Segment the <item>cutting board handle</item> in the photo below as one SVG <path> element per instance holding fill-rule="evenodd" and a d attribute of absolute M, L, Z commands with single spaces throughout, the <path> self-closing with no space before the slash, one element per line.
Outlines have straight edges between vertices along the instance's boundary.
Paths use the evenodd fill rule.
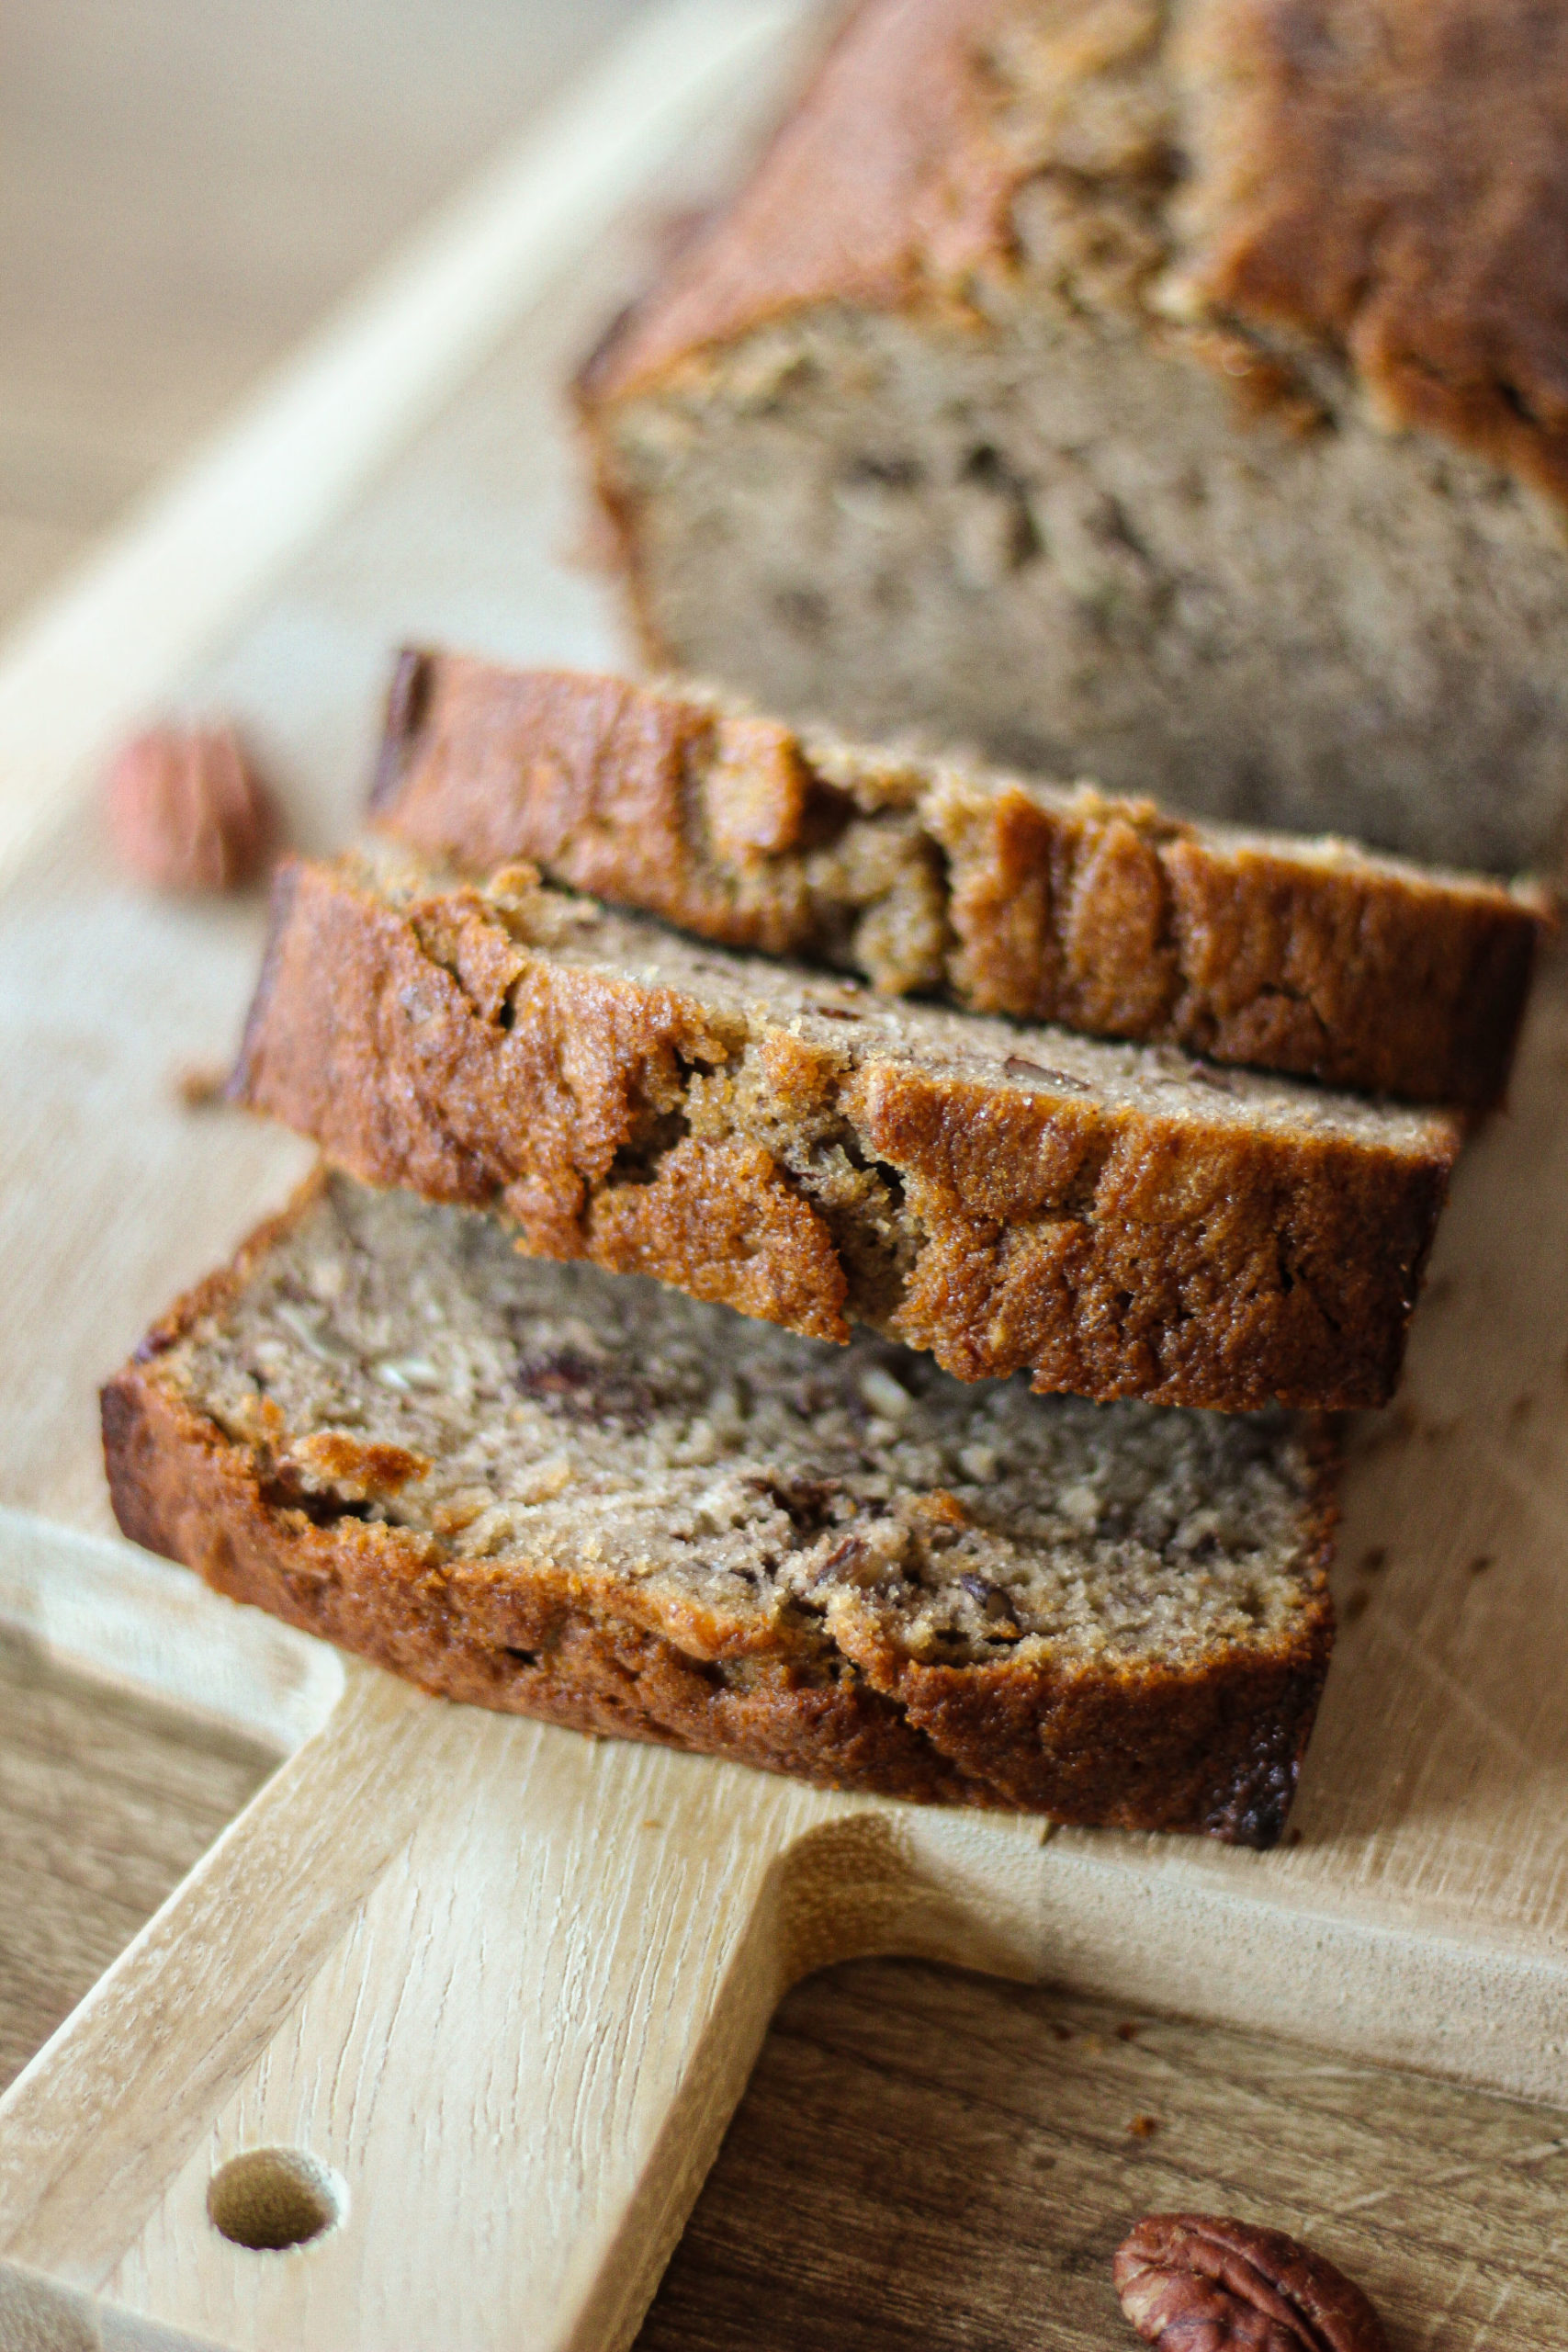
<path fill-rule="evenodd" d="M 32 2341 L 80 2352 L 84 2311 L 96 2307 L 105 2344 L 152 2346 L 173 2331 L 237 2352 L 478 2352 L 480 2346 L 601 2352 L 633 2335 L 741 2090 L 783 1986 L 807 1967 L 852 1951 L 930 1943 L 889 1813 L 705 1760 L 604 1742 L 429 1701 L 379 1673 L 355 1669 L 333 1718 L 266 1787 L 0 2104 L 0 2256 L 32 2272 Z"/>

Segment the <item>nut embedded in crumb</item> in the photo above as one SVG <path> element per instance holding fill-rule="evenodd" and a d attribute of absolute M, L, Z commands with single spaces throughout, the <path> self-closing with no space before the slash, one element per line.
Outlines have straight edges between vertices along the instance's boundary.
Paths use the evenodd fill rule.
<path fill-rule="evenodd" d="M 183 1066 L 175 1072 L 171 1083 L 176 1099 L 186 1110 L 197 1111 L 212 1107 L 224 1100 L 229 1072 L 225 1065 L 207 1063 L 194 1063 Z"/>
<path fill-rule="evenodd" d="M 1201 2345 L 1216 2352 L 1226 2346 L 1270 2346 L 1270 2352 L 1387 2352 L 1386 2338 L 1377 2313 L 1361 2290 L 1322 2257 L 1285 2234 L 1231 2219 L 1189 2214 L 1156 2214 L 1140 2221 L 1112 2258 L 1112 2280 L 1124 2314 L 1145 2342 L 1172 2352 Z"/>
<path fill-rule="evenodd" d="M 918 1516 L 935 1525 L 962 1530 L 970 1525 L 968 1514 L 957 1498 L 945 1488 L 936 1488 L 915 1498 L 912 1508 Z"/>
<path fill-rule="evenodd" d="M 114 847 L 122 865 L 139 880 L 157 889 L 182 895 L 239 889 L 260 873 L 278 831 L 270 798 L 246 759 L 232 729 L 163 726 L 149 730 L 127 743 L 111 763 L 105 782 L 105 811 Z"/>
<path fill-rule="evenodd" d="M 297 1439 L 290 1446 L 285 1458 L 310 1489 L 330 1490 L 356 1502 L 398 1494 L 404 1487 L 425 1477 L 433 1465 L 427 1457 L 404 1446 L 366 1440 L 353 1430 L 325 1429 Z"/>

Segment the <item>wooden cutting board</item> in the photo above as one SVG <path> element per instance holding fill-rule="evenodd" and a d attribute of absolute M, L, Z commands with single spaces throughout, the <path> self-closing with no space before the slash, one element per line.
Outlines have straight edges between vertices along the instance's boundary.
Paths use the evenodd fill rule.
<path fill-rule="evenodd" d="M 292 1746 L 288 1762 L 0 2103 L 0 2346 L 147 2346 L 190 2340 L 250 2352 L 448 2352 L 619 2345 L 632 2334 L 786 1983 L 848 1953 L 905 1951 L 1269 2030 L 1568 2106 L 1568 972 L 1545 976 L 1513 1104 L 1467 1155 L 1422 1308 L 1402 1402 L 1357 1436 L 1341 1553 L 1342 1638 L 1287 1847 L 1269 1856 L 825 1795 L 730 1768 L 443 1706 L 217 1600 L 107 1534 L 93 1391 L 149 1319 L 283 1195 L 305 1157 L 291 1138 L 180 1099 L 179 1069 L 228 1055 L 255 965 L 260 906 L 173 909 L 137 897 L 108 869 L 81 786 L 104 740 L 133 712 L 164 704 L 237 716 L 285 790 L 296 839 L 323 846 L 353 825 L 389 645 L 425 635 L 526 659 L 625 660 L 609 591 L 567 561 L 576 514 L 555 386 L 640 266 L 634 232 L 583 244 L 637 177 L 673 203 L 699 171 L 692 129 L 766 84 L 784 13 L 716 70 L 714 9 L 656 11 L 599 140 L 607 167 L 553 201 L 584 137 L 579 115 L 343 325 L 0 666 L 0 838 L 12 845 L 0 903 L 0 1246 L 7 1342 L 0 1364 L 0 1611 L 69 1656 Z"/>

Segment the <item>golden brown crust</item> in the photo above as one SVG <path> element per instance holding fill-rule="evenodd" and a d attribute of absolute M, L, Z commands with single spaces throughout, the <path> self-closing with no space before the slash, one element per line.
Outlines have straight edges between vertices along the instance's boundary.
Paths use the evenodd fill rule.
<path fill-rule="evenodd" d="M 969 274 L 1013 266 L 1012 201 L 1032 174 L 1086 153 L 1078 190 L 1119 178 L 1095 149 L 1104 70 L 1151 74 L 1159 93 L 1134 176 L 1154 194 L 1145 291 L 1163 254 L 1184 284 L 1181 340 L 1192 356 L 1235 378 L 1247 405 L 1274 404 L 1288 418 L 1319 413 L 1292 346 L 1327 348 L 1352 366 L 1393 422 L 1430 430 L 1568 498 L 1568 25 L 1559 10 L 1514 0 L 1194 0 L 1179 11 L 1166 0 L 1068 0 L 1047 13 L 1011 0 L 863 0 L 809 91 L 735 203 L 606 339 L 580 381 L 588 413 L 657 387 L 695 354 L 731 343 L 780 314 L 830 301 L 886 310 L 961 300 Z M 1012 37 L 1043 58 L 1021 106 L 998 60 Z M 1165 332 L 1174 307 L 1164 301 L 1150 332 Z"/>
<path fill-rule="evenodd" d="M 369 1658 L 438 1694 L 587 1730 L 694 1749 L 837 1787 L 920 1800 L 1038 1812 L 1077 1824 L 1206 1832 L 1236 1843 L 1270 1846 L 1280 1833 L 1327 1666 L 1334 1624 L 1326 1575 L 1334 1522 L 1335 1446 L 1321 1431 L 1307 1531 L 1307 1600 L 1289 1637 L 1216 1654 L 1190 1670 L 1033 1667 L 1004 1660 L 971 1668 L 921 1666 L 848 1620 L 838 1642 L 725 1661 L 721 1628 L 697 1648 L 682 1645 L 681 1624 L 649 1617 L 647 1596 L 607 1577 L 444 1557 L 434 1540 L 356 1517 L 279 1483 L 262 1452 L 236 1444 L 163 1374 L 161 1360 L 186 1331 L 237 1296 L 287 1218 L 261 1230 L 231 1268 L 182 1300 L 102 1396 L 106 1460 L 116 1516 L 128 1537 L 193 1568 L 216 1589 Z"/>
<path fill-rule="evenodd" d="M 502 1214 L 532 1253 L 638 1271 L 811 1336 L 844 1340 L 850 1317 L 877 1324 L 966 1380 L 1032 1370 L 1037 1389 L 1247 1410 L 1271 1402 L 1335 1408 L 1382 1403 L 1392 1393 L 1459 1131 L 1436 1118 L 1393 1148 L 1312 1124 L 1166 1114 L 1154 1102 L 1116 1100 L 1044 1069 L 1007 1083 L 942 1070 L 877 1049 L 831 1050 L 769 1016 L 716 1012 L 686 990 L 522 947 L 476 890 L 394 905 L 344 868 L 295 865 L 279 877 L 272 940 L 233 1086 L 236 1097 L 296 1126 L 363 1181 Z M 813 1192 L 807 1145 L 814 1137 L 826 1175 Z M 888 1262 L 887 1223 L 897 1226 L 901 1262 Z M 779 1156 L 800 1144 L 797 1173 Z"/>
<path fill-rule="evenodd" d="M 1005 7 L 1006 0 L 876 0 L 856 8 L 828 52 L 807 99 L 782 124 L 755 174 L 731 208 L 682 246 L 656 300 L 626 314 L 590 361 L 579 383 L 588 403 L 621 398 L 647 385 L 692 350 L 731 339 L 773 315 L 829 299 L 889 309 L 992 254 L 1008 242 L 1007 207 L 1017 175 L 988 132 L 989 109 L 974 69 L 975 46 Z"/>
<path fill-rule="evenodd" d="M 1547 910 L 1534 895 L 1362 858 L 1309 859 L 1292 843 L 1240 842 L 1165 816 L 1149 804 L 975 784 L 933 776 L 912 819 L 945 902 L 947 993 L 963 1005 L 1134 1040 L 1168 1040 L 1217 1060 L 1282 1070 L 1366 1091 L 1485 1109 L 1503 1094 Z M 814 769 L 799 737 L 773 720 L 738 718 L 675 691 L 574 672 L 517 672 L 464 656 L 407 651 L 396 673 L 375 797 L 378 823 L 421 852 L 478 873 L 525 857 L 569 885 L 644 910 L 722 944 L 858 966 L 848 905 L 823 912 L 811 853 L 850 823 L 851 800 Z M 722 760 L 722 798 L 700 781 Z"/>
<path fill-rule="evenodd" d="M 688 752 L 714 732 L 709 712 L 614 676 L 545 671 L 517 672 L 462 657 L 444 657 L 410 648 L 397 659 L 371 806 L 379 823 L 433 854 L 442 855 L 446 838 L 467 869 L 487 872 L 520 856 L 557 869 L 576 888 L 615 898 L 628 880 L 650 910 L 673 915 L 685 904 L 684 809 Z"/>
<path fill-rule="evenodd" d="M 1522 0 L 1209 0 L 1195 12 L 1187 77 L 1210 93 L 1192 225 L 1200 236 L 1190 280 L 1209 310 L 1265 328 L 1284 328 L 1344 352 L 1392 422 L 1432 430 L 1568 499 L 1568 15 Z"/>
<path fill-rule="evenodd" d="M 1483 1109 L 1500 1101 L 1506 1085 L 1540 938 L 1550 919 L 1545 899 L 1498 886 L 1457 884 L 1368 860 L 1312 863 L 1292 854 L 1290 842 L 1228 843 L 1138 804 L 1103 802 L 1063 817 L 1020 786 L 955 814 L 943 840 L 952 876 L 953 993 L 975 1009 L 1056 1021 L 1103 1035 L 1173 1042 L 1221 1062 L 1278 1069 L 1372 1093 Z"/>

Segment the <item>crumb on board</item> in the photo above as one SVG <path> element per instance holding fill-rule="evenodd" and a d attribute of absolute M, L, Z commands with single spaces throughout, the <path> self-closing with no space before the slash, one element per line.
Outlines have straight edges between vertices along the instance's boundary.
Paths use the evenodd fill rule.
<path fill-rule="evenodd" d="M 178 1102 L 186 1110 L 196 1111 L 214 1107 L 224 1100 L 228 1073 L 225 1066 L 214 1063 L 189 1063 L 177 1068 L 172 1078 L 172 1090 Z"/>

